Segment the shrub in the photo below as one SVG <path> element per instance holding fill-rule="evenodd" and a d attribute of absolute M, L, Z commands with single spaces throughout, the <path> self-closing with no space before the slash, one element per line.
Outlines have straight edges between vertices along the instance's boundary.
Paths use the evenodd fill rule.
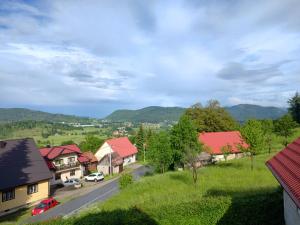
<path fill-rule="evenodd" d="M 132 174 L 126 173 L 122 175 L 119 181 L 120 187 L 122 189 L 126 188 L 127 186 L 133 183 L 133 179 Z"/>

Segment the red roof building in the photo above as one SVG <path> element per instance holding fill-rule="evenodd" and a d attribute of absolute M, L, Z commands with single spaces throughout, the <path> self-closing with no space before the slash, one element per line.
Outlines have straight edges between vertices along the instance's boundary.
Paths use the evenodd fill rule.
<path fill-rule="evenodd" d="M 73 153 L 80 154 L 81 154 L 81 151 L 79 147 L 75 144 L 71 144 L 71 145 L 60 146 L 56 146 L 47 148 L 41 148 L 40 151 L 41 155 L 49 160 L 55 159 L 55 158 L 59 156 Z"/>
<path fill-rule="evenodd" d="M 292 224 L 298 224 L 300 220 L 300 210 L 299 212 L 300 204 L 300 138 L 299 138 L 293 142 L 277 154 L 272 158 L 266 162 L 267 167 L 269 168 L 275 177 L 284 189 L 284 199 L 285 221 L 287 225 Z"/>
<path fill-rule="evenodd" d="M 245 148 L 249 147 L 248 146 L 246 142 L 243 139 L 239 131 L 228 131 L 226 132 L 218 132 L 200 133 L 198 137 L 200 142 L 201 143 L 205 145 L 208 149 L 208 152 L 213 155 L 222 155 L 222 147 L 230 145 L 231 147 L 232 153 L 239 153 L 241 152 L 239 148 L 240 145 Z"/>

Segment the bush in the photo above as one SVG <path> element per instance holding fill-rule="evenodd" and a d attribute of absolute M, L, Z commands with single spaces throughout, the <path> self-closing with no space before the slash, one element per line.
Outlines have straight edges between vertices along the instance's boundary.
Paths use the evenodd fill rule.
<path fill-rule="evenodd" d="M 127 186 L 133 183 L 133 179 L 132 174 L 126 173 L 122 175 L 119 181 L 120 187 L 122 189 L 126 188 Z"/>

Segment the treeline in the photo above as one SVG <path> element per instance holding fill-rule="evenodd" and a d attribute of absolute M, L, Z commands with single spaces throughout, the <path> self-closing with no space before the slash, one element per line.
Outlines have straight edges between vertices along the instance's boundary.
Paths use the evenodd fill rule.
<path fill-rule="evenodd" d="M 293 134 L 294 130 L 300 124 L 300 97 L 297 92 L 289 101 L 289 110 L 287 114 L 276 120 L 261 120 L 251 119 L 241 126 L 225 109 L 220 106 L 219 102 L 215 100 L 211 100 L 204 106 L 198 103 L 187 109 L 177 124 L 167 131 L 153 132 L 151 130 L 145 131 L 141 126 L 134 139 L 136 145 L 139 151 L 139 160 L 146 160 L 152 163 L 158 171 L 163 173 L 167 170 L 173 170 L 178 167 L 182 167 L 187 166 L 192 168 L 195 183 L 197 179 L 196 167 L 197 158 L 201 152 L 207 150 L 198 139 L 199 132 L 213 132 L 239 130 L 245 140 L 249 145 L 247 149 L 243 149 L 242 146 L 239 146 L 242 151 L 251 158 L 253 168 L 254 157 L 259 154 L 267 151 L 271 153 L 276 136 L 283 137 L 283 144 L 287 146 L 289 137 Z M 224 145 L 224 155 L 228 154 L 229 150 Z"/>

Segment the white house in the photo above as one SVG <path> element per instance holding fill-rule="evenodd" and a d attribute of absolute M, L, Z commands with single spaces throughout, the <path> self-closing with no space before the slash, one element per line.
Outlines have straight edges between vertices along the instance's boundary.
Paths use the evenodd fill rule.
<path fill-rule="evenodd" d="M 300 163 L 300 137 L 278 153 L 266 163 L 266 164 L 283 188 L 283 197 L 284 211 L 285 225 L 300 225 Z"/>
<path fill-rule="evenodd" d="M 95 155 L 99 162 L 106 156 L 115 153 L 123 160 L 123 166 L 136 162 L 136 160 L 137 148 L 131 143 L 127 137 L 122 137 L 118 138 L 115 138 L 107 140 L 99 149 L 95 154 Z"/>

